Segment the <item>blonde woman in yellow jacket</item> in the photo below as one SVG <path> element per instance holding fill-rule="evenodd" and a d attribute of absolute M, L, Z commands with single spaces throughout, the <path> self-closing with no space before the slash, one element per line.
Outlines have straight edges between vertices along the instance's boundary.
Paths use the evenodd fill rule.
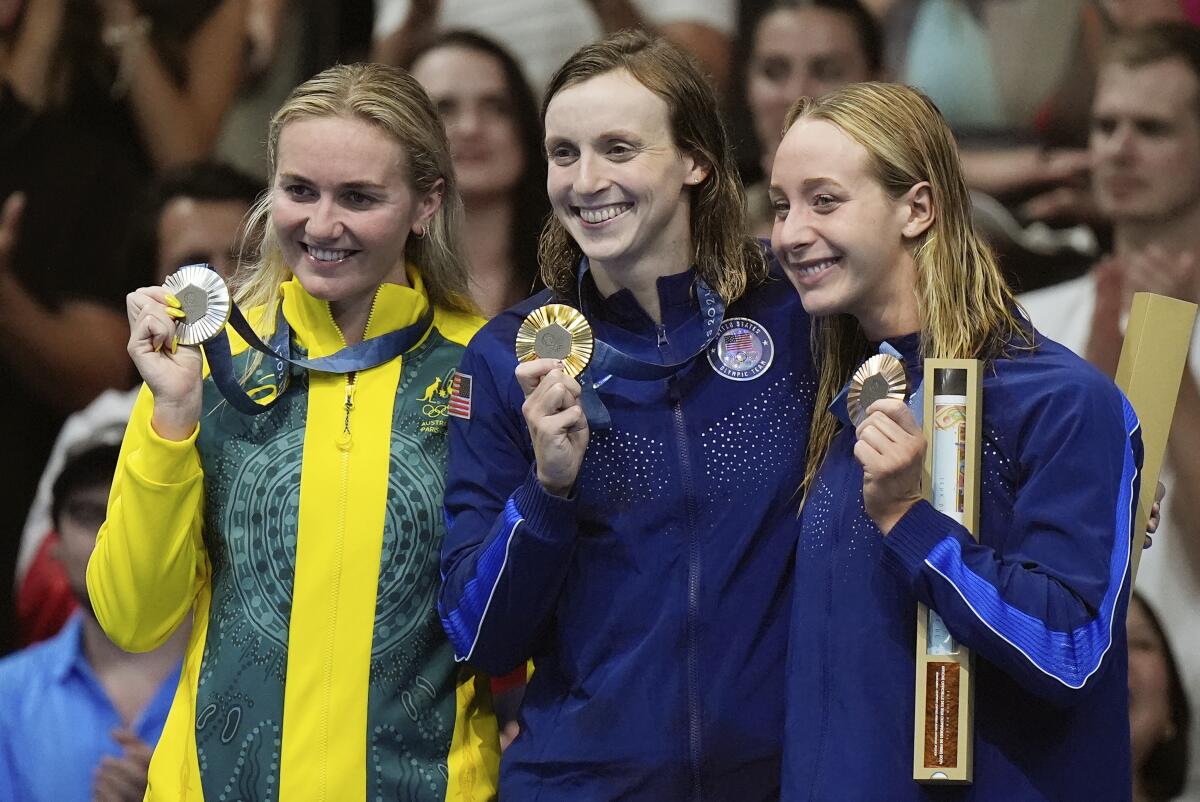
<path fill-rule="evenodd" d="M 332 67 L 296 89 L 271 121 L 268 144 L 272 183 L 246 225 L 261 241 L 258 263 L 238 276 L 234 295 L 262 339 L 290 327 L 292 354 L 311 359 L 381 350 L 385 355 L 338 373 L 289 368 L 231 336 L 234 370 L 251 397 L 276 403 L 265 414 L 243 414 L 218 393 L 199 350 L 174 341 L 178 302 L 161 288 L 143 288 L 129 295 L 130 353 L 145 382 L 126 435 L 107 513 L 88 572 L 88 587 L 98 619 L 115 642 L 133 651 L 154 648 L 190 615 L 195 623 L 174 703 L 150 768 L 147 800 L 490 800 L 494 794 L 499 749 L 485 680 L 457 667 L 435 611 L 439 548 L 443 535 L 442 490 L 450 394 L 460 353 L 481 321 L 471 314 L 457 241 L 462 212 L 442 127 L 426 95 L 406 73 L 374 64 Z"/>

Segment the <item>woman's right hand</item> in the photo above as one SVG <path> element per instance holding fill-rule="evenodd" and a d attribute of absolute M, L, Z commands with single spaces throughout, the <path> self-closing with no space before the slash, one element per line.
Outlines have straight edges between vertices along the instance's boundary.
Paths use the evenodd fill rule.
<path fill-rule="evenodd" d="M 184 440 L 192 434 L 199 420 L 202 400 L 202 356 L 198 346 L 176 346 L 175 318 L 182 314 L 169 303 L 166 291 L 163 287 L 145 287 L 127 295 L 127 311 L 131 332 L 127 351 L 154 396 L 154 409 L 152 424 L 159 436 L 169 440 Z"/>
<path fill-rule="evenodd" d="M 589 438 L 588 423 L 580 401 L 581 385 L 563 371 L 561 361 L 542 358 L 517 365 L 515 375 L 526 397 L 522 410 L 530 433 L 536 461 L 538 479 L 548 493 L 563 497 L 570 495 L 579 472 Z"/>

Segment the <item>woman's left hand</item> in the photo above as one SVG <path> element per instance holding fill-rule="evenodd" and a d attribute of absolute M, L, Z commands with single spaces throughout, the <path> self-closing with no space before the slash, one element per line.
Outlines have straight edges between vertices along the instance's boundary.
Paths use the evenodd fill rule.
<path fill-rule="evenodd" d="M 883 399 L 872 404 L 865 419 L 857 427 L 854 454 L 864 468 L 863 493 L 865 510 L 885 536 L 916 501 L 921 499 L 922 470 L 927 446 L 923 432 L 904 402 L 892 399 Z"/>

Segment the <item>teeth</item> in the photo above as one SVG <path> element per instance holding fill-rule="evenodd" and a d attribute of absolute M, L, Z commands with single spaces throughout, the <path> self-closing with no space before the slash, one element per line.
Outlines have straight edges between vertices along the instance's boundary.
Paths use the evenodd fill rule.
<path fill-rule="evenodd" d="M 308 245 L 308 252 L 316 259 L 320 261 L 338 261 L 347 257 L 353 252 L 349 250 L 331 250 L 316 248 Z"/>
<path fill-rule="evenodd" d="M 615 217 L 631 208 L 631 204 L 625 203 L 621 203 L 594 209 L 579 208 L 579 213 L 584 221 L 592 224 L 604 222 Z"/>
<path fill-rule="evenodd" d="M 806 276 L 814 275 L 822 271 L 831 267 L 836 264 L 837 259 L 828 259 L 807 267 L 799 269 L 799 274 Z"/>

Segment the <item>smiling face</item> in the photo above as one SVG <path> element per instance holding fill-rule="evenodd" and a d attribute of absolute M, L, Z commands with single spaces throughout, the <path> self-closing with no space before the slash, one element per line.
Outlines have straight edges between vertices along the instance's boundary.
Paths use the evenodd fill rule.
<path fill-rule="evenodd" d="M 702 181 L 708 169 L 677 149 L 672 135 L 667 103 L 621 69 L 584 80 L 558 92 L 549 103 L 545 117 L 548 164 L 547 188 L 553 211 L 590 261 L 592 268 L 610 278 L 617 286 L 629 286 L 622 278 L 636 271 L 665 276 L 687 269 L 691 257 L 690 202 L 688 187 Z"/>
<path fill-rule="evenodd" d="M 500 63 L 489 54 L 462 46 L 450 45 L 429 50 L 413 64 L 411 72 L 434 101 L 445 125 L 459 189 L 469 205 L 471 198 L 488 198 L 512 192 L 525 168 L 514 111 L 514 102 Z"/>
<path fill-rule="evenodd" d="M 763 161 L 764 172 L 770 173 L 772 158 L 779 145 L 787 110 L 801 96 L 818 97 L 849 83 L 867 81 L 874 77 L 853 20 L 848 14 L 828 9 L 812 7 L 799 9 L 779 9 L 764 16 L 756 28 L 747 81 L 748 100 Z"/>
<path fill-rule="evenodd" d="M 868 335 L 876 339 L 912 332 L 916 328 L 915 267 L 907 243 L 930 225 L 922 217 L 922 197 L 927 200 L 928 185 L 923 183 L 899 199 L 891 199 L 875 176 L 867 150 L 832 123 L 802 118 L 786 133 L 775 159 L 770 191 L 776 215 L 771 245 L 809 313 L 818 316 L 843 313 L 856 317 Z"/>
<path fill-rule="evenodd" d="M 1094 169 L 1094 193 L 1101 211 L 1118 223 L 1126 221 L 1166 222 L 1194 208 L 1200 196 L 1200 82 L 1181 59 L 1173 58 L 1133 68 L 1115 62 L 1104 67 L 1098 80 L 1096 100 L 1093 107 L 1090 146 Z"/>
<path fill-rule="evenodd" d="M 309 117 L 288 122 L 280 132 L 276 175 L 272 190 L 272 224 L 284 258 L 303 287 L 316 298 L 330 302 L 336 319 L 369 308 L 379 283 L 407 284 L 404 251 L 408 235 L 426 226 L 441 202 L 439 190 L 419 197 L 410 186 L 402 146 L 378 128 L 361 120 L 343 117 Z"/>

